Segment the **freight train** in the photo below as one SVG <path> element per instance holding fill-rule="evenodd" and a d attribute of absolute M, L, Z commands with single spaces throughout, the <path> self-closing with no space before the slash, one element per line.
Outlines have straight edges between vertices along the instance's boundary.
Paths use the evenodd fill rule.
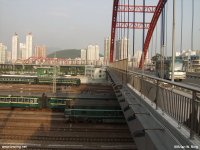
<path fill-rule="evenodd" d="M 53 79 L 49 77 L 41 77 L 35 76 L 19 75 L 0 75 L 0 83 L 16 83 L 33 84 L 51 84 L 53 83 Z M 79 78 L 71 78 L 61 77 L 57 77 L 56 79 L 56 83 L 59 85 L 74 85 L 78 86 L 82 83 L 81 82 Z"/>
<path fill-rule="evenodd" d="M 84 99 L 72 99 L 66 101 L 66 106 L 65 111 L 64 113 L 67 121 L 72 122 L 76 121 L 81 122 L 94 122 L 113 123 L 123 123 L 125 122 L 122 110 L 121 110 L 119 105 L 117 101 L 115 100 L 106 100 L 102 99 L 98 100 Z"/>

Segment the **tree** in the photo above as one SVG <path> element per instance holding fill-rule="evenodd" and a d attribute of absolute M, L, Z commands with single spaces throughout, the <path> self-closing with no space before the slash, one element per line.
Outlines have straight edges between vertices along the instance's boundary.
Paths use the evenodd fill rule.
<path fill-rule="evenodd" d="M 152 60 L 153 64 L 156 64 L 154 63 L 160 60 L 162 59 L 160 58 L 164 58 L 164 59 L 166 58 L 160 55 L 162 54 L 156 53 L 156 55 L 151 58 L 151 62 Z"/>

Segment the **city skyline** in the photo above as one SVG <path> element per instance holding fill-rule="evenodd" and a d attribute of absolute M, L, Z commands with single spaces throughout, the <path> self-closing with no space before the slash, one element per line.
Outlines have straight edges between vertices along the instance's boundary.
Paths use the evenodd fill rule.
<path fill-rule="evenodd" d="M 7 46 L 9 51 L 11 48 L 11 39 L 12 35 L 16 32 L 18 33 L 19 37 L 19 41 L 23 41 L 26 39 L 22 36 L 20 36 L 30 32 L 34 33 L 34 38 L 33 45 L 38 45 L 43 44 L 47 46 L 47 49 L 53 50 L 58 50 L 74 48 L 81 49 L 86 47 L 84 46 L 94 43 L 98 44 L 100 47 L 100 53 L 103 53 L 104 49 L 104 38 L 110 36 L 111 23 L 112 19 L 112 9 L 113 1 L 101 0 L 102 1 L 96 0 L 87 0 L 83 1 L 79 0 L 71 1 L 60 0 L 56 1 L 50 0 L 42 0 L 44 1 L 32 0 L 28 1 L 24 0 L 15 1 L 11 0 L 0 0 L 0 22 L 2 22 L 0 29 L 0 42 Z M 189 49 L 191 44 L 190 43 L 191 18 L 191 4 L 187 0 L 183 0 L 184 2 L 184 14 L 185 16 L 183 21 L 184 23 L 183 29 L 184 29 L 183 49 Z M 194 49 L 200 49 L 200 45 L 198 41 L 200 37 L 200 17 L 197 15 L 200 11 L 197 6 L 199 7 L 200 1 L 195 0 L 195 6 L 194 39 Z M 177 51 L 179 49 L 180 37 L 180 1 L 177 1 L 177 47 Z M 171 30 L 172 1 L 168 0 L 168 30 Z M 140 50 L 141 48 L 141 32 L 137 30 L 136 32 L 137 36 L 136 43 L 140 43 L 140 44 L 136 45 L 136 50 Z M 170 52 L 171 46 L 171 34 L 169 31 L 168 38 L 168 52 Z M 146 1 L 146 5 L 155 5 L 157 1 L 153 0 L 150 2 Z M 158 38 L 157 46 L 153 48 L 157 47 L 157 51 L 159 51 L 159 44 L 160 40 Z M 132 49 L 132 42 L 130 45 L 130 52 Z M 158 35 L 160 29 L 158 27 Z M 155 36 L 154 38 L 154 44 L 155 42 Z"/>

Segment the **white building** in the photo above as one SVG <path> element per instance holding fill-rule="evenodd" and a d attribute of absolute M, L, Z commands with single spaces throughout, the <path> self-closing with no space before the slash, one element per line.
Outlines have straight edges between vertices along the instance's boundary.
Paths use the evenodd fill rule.
<path fill-rule="evenodd" d="M 19 39 L 17 34 L 16 32 L 14 36 L 13 34 L 12 41 L 12 62 L 15 62 L 18 58 L 19 42 Z"/>
<path fill-rule="evenodd" d="M 133 62 L 133 66 L 135 67 L 139 67 L 140 60 L 142 55 L 142 50 L 137 50 L 139 51 L 136 51 L 132 59 L 134 60 L 132 60 Z M 148 52 L 147 52 L 145 60 L 144 64 L 145 62 L 145 64 L 150 63 L 149 57 L 148 56 Z"/>
<path fill-rule="evenodd" d="M 120 60 L 120 56 L 121 46 L 120 47 L 121 43 L 121 40 L 117 40 L 116 43 L 116 49 L 115 54 L 115 58 L 116 62 L 118 60 Z"/>
<path fill-rule="evenodd" d="M 85 76 L 90 78 L 91 79 L 106 79 L 106 69 L 102 67 L 96 67 L 93 65 L 86 65 L 85 68 Z"/>
<path fill-rule="evenodd" d="M 197 55 L 198 51 L 189 49 L 187 50 L 183 50 L 182 54 L 180 55 L 183 57 L 188 57 Z"/>
<path fill-rule="evenodd" d="M 33 54 L 32 49 L 32 33 L 28 33 L 26 36 L 26 59 L 28 59 L 28 58 L 33 56 L 32 52 Z"/>
<path fill-rule="evenodd" d="M 26 44 L 24 43 L 20 43 L 19 46 L 19 55 L 18 55 L 20 59 L 25 60 L 26 58 Z"/>
<path fill-rule="evenodd" d="M 86 60 L 86 50 L 85 49 L 81 49 L 81 60 Z"/>
<path fill-rule="evenodd" d="M 116 55 L 116 60 L 122 60 L 127 58 L 127 54 L 129 46 L 128 48 L 128 39 L 125 37 L 121 39 L 116 41 L 116 52 L 115 57 Z"/>
<path fill-rule="evenodd" d="M 6 62 L 10 63 L 12 60 L 12 55 L 11 51 L 8 51 L 7 49 L 6 54 Z"/>
<path fill-rule="evenodd" d="M 90 63 L 88 64 L 94 64 L 96 60 L 97 62 L 99 59 L 99 46 L 97 45 L 88 45 L 87 52 L 87 59 L 86 57 L 87 61 L 88 62 Z"/>
<path fill-rule="evenodd" d="M 109 65 L 110 57 L 110 44 L 111 38 L 109 37 L 107 38 L 105 38 L 104 41 L 104 61 L 105 65 Z"/>
<path fill-rule="evenodd" d="M 121 59 L 127 59 L 128 58 L 128 54 L 127 56 L 128 52 L 128 48 L 129 50 L 128 43 L 128 39 L 126 37 L 122 39 L 121 42 Z"/>
<path fill-rule="evenodd" d="M 3 43 L 0 43 L 0 63 L 5 63 L 6 61 L 6 52 L 7 48 L 4 44 L 3 46 Z"/>

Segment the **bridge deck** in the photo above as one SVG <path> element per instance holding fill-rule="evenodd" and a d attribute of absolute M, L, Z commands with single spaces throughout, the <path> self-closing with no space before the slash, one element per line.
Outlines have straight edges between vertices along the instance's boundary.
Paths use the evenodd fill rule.
<path fill-rule="evenodd" d="M 119 102 L 122 109 L 131 134 L 135 141 L 138 149 L 147 149 L 151 150 L 160 149 L 164 150 L 173 149 L 180 146 L 185 146 L 185 148 L 192 148 L 193 145 L 199 147 L 200 143 L 199 139 L 190 140 L 183 135 L 186 135 L 186 131 L 183 132 L 184 128 L 178 129 L 178 123 L 167 115 L 163 116 L 163 112 L 159 109 L 156 110 L 152 103 L 153 102 L 146 103 L 145 98 L 147 101 L 147 98 L 139 93 L 139 92 L 133 89 L 130 84 L 122 84 L 120 81 L 111 69 L 108 69 L 108 73 L 111 79 L 112 84 Z"/>

